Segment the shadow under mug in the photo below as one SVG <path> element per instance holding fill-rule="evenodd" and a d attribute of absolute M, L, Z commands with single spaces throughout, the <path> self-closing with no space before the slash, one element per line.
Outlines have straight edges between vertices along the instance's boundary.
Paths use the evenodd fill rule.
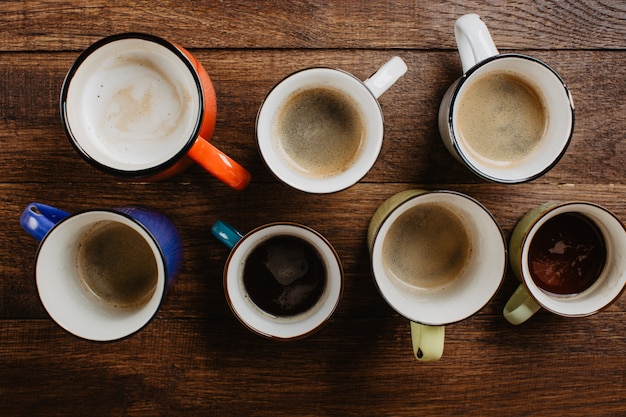
<path fill-rule="evenodd" d="M 67 331 L 81 338 L 96 341 L 111 341 L 127 337 L 143 328 L 157 312 L 167 289 L 171 287 L 181 268 L 183 256 L 182 241 L 173 223 L 164 215 L 144 207 L 132 206 L 110 209 L 87 210 L 71 214 L 59 209 L 40 203 L 30 203 L 21 214 L 20 222 L 24 230 L 40 242 L 35 259 L 35 277 L 40 298 L 44 307 L 53 320 Z M 123 234 L 131 233 L 133 245 L 127 245 L 132 252 L 147 254 L 144 260 L 155 266 L 150 272 L 153 288 L 146 287 L 145 295 L 135 305 L 115 306 L 111 301 L 98 297 L 85 283 L 84 275 L 88 269 L 81 269 L 79 258 L 80 247 L 85 245 L 99 225 L 115 225 L 115 235 L 107 235 L 111 242 L 94 244 L 94 248 L 102 249 L 120 243 L 118 231 L 123 230 Z M 102 259 L 102 252 L 92 251 L 88 256 Z M 123 283 L 134 291 L 136 283 Z M 143 263 L 139 268 L 143 271 Z"/>
<path fill-rule="evenodd" d="M 467 14 L 457 19 L 454 29 L 464 74 L 449 87 L 441 101 L 438 117 L 438 124 L 441 137 L 448 151 L 458 160 L 478 176 L 489 181 L 507 184 L 527 182 L 537 178 L 549 171 L 562 157 L 570 143 L 574 127 L 574 105 L 568 88 L 557 72 L 545 63 L 535 58 L 519 54 L 499 54 L 484 22 L 475 14 Z M 465 104 L 467 93 L 481 80 L 494 84 L 494 80 L 486 78 L 502 74 L 508 74 L 522 81 L 523 89 L 532 90 L 532 94 L 540 99 L 544 122 L 543 133 L 539 132 L 538 143 L 514 157 L 508 155 L 500 161 L 493 151 L 487 156 L 463 139 L 459 118 L 460 110 Z M 521 140 L 515 135 L 515 146 L 505 145 L 494 136 L 495 143 L 488 146 L 500 152 L 518 152 Z M 517 111 L 505 117 L 518 117 L 521 111 Z M 481 112 L 487 112 L 484 102 Z M 498 108 L 513 107 L 498 104 Z M 483 130 L 481 137 L 485 136 L 484 127 L 477 127 Z M 524 118 L 523 125 L 529 125 Z M 488 123 L 496 125 L 491 119 Z"/>
<path fill-rule="evenodd" d="M 293 188 L 310 193 L 331 193 L 343 190 L 355 184 L 365 176 L 376 162 L 382 146 L 384 127 L 383 114 L 377 99 L 388 89 L 407 71 L 407 66 L 400 57 L 393 57 L 364 82 L 345 71 L 323 67 L 303 69 L 290 75 L 277 84 L 267 95 L 258 112 L 256 124 L 257 145 L 261 156 L 269 170 L 280 180 Z M 313 90 L 320 87 L 336 91 L 345 97 L 341 100 L 350 104 L 346 107 L 357 107 L 355 112 L 363 127 L 363 131 L 353 153 L 348 160 L 341 162 L 341 169 L 327 174 L 312 174 L 299 169 L 293 158 L 279 143 L 277 126 L 279 118 L 284 109 L 290 105 L 293 98 L 301 92 Z M 327 147 L 322 148 L 311 136 L 311 131 L 317 130 L 316 123 L 311 122 L 312 128 L 307 127 L 301 145 L 303 149 L 298 153 L 316 154 L 316 158 L 329 153 L 328 157 L 340 154 Z M 314 121 L 318 123 L 339 124 L 336 120 L 329 121 L 325 114 Z M 322 110 L 337 118 L 339 105 Z"/>
<path fill-rule="evenodd" d="M 62 123 L 69 140 L 80 155 L 91 164 L 107 173 L 126 178 L 140 178 L 152 181 L 164 179 L 180 173 L 194 161 L 223 182 L 237 190 L 245 188 L 251 180 L 249 172 L 209 142 L 216 124 L 217 102 L 214 87 L 205 69 L 194 56 L 182 47 L 155 36 L 141 33 L 124 33 L 103 38 L 86 49 L 76 60 L 69 70 L 62 86 L 60 102 Z"/>
<path fill-rule="evenodd" d="M 373 275 L 379 291 L 390 306 L 411 322 L 412 345 L 415 356 L 419 361 L 432 361 L 440 359 L 444 350 L 445 325 L 464 320 L 482 309 L 492 298 L 500 287 L 506 272 L 506 244 L 501 229 L 489 211 L 479 202 L 464 194 L 446 190 L 429 191 L 421 190 L 406 190 L 387 199 L 375 212 L 369 225 L 367 237 Z M 443 274 L 446 269 L 457 263 L 447 279 L 432 284 L 432 278 Z"/>
<path fill-rule="evenodd" d="M 306 226 L 295 223 L 271 223 L 257 228 L 244 235 L 228 223 L 221 221 L 216 221 L 211 230 L 214 237 L 231 250 L 225 265 L 223 274 L 225 295 L 232 311 L 244 326 L 259 335 L 277 340 L 292 340 L 306 337 L 318 330 L 326 323 L 338 306 L 343 288 L 343 269 L 338 255 L 330 243 L 318 232 Z M 310 248 L 321 263 L 325 280 L 319 296 L 307 309 L 296 314 L 277 315 L 264 310 L 255 303 L 254 296 L 244 283 L 244 275 L 248 274 L 246 267 L 251 264 L 256 249 L 262 247 L 262 265 L 249 266 L 251 279 L 260 283 L 262 269 L 268 268 L 277 274 L 292 274 L 291 270 L 307 271 L 312 269 L 311 260 L 306 260 L 301 251 L 303 242 Z M 290 297 L 295 296 L 297 301 L 303 295 L 299 292 L 303 287 L 297 279 L 291 284 L 280 287 L 281 295 L 288 303 Z M 294 245 L 292 240 L 290 246 L 283 248 L 263 246 L 275 238 L 284 239 L 285 237 L 301 240 Z M 278 279 L 275 274 L 271 279 L 272 286 Z M 271 255 L 271 251 L 275 251 L 275 256 Z M 277 252 L 287 250 L 284 254 Z"/>
<path fill-rule="evenodd" d="M 526 321 L 542 308 L 561 316 L 570 317 L 580 317 L 592 315 L 611 305 L 622 293 L 626 287 L 626 231 L 624 226 L 616 216 L 604 207 L 588 202 L 548 202 L 532 209 L 519 220 L 512 233 L 509 246 L 510 264 L 514 274 L 522 282 L 504 307 L 503 316 L 512 324 L 517 325 Z M 542 289 L 532 278 L 529 258 L 530 248 L 539 230 L 549 221 L 562 214 L 574 214 L 592 222 L 598 230 L 603 240 L 606 254 L 603 266 L 594 282 L 585 290 L 571 294 L 555 294 Z M 574 249 L 564 241 L 554 241 L 553 253 L 569 256 L 566 251 Z M 576 229 L 580 230 L 580 223 Z"/>

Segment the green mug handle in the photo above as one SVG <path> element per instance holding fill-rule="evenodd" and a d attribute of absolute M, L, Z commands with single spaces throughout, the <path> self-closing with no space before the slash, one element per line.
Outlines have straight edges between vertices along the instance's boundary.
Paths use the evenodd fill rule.
<path fill-rule="evenodd" d="M 433 326 L 412 322 L 410 323 L 411 329 L 413 351 L 417 360 L 426 362 L 429 361 L 436 361 L 440 359 L 443 353 L 445 333 L 445 326 Z"/>
<path fill-rule="evenodd" d="M 537 312 L 541 307 L 530 295 L 524 284 L 520 284 L 507 303 L 504 308 L 503 314 L 507 321 L 514 325 L 517 325 L 525 322 Z"/>

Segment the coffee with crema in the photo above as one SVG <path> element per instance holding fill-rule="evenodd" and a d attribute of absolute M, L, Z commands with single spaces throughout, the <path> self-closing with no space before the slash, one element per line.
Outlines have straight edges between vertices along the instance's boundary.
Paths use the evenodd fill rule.
<path fill-rule="evenodd" d="M 280 154 L 286 159 L 292 168 L 303 175 L 311 177 L 328 177 L 336 175 L 348 169 L 358 158 L 366 132 L 365 123 L 357 103 L 350 97 L 337 89 L 321 86 L 299 90 L 286 100 L 279 112 L 275 128 L 276 145 Z"/>
<path fill-rule="evenodd" d="M 469 233 L 464 223 L 462 215 L 452 208 L 444 204 L 434 202 L 420 204 L 409 209 L 398 218 L 390 228 L 383 243 L 383 262 L 389 274 L 412 288 L 433 289 L 443 288 L 461 276 L 472 255 L 472 245 Z"/>
<path fill-rule="evenodd" d="M 544 139 L 549 115 L 538 88 L 529 81 L 510 71 L 499 71 L 481 75 L 461 93 L 456 110 L 455 121 L 460 141 L 466 150 L 468 155 L 483 164 L 496 167 L 507 168 L 513 167 L 523 162 L 535 152 Z"/>
<path fill-rule="evenodd" d="M 158 269 L 154 253 L 152 249 L 143 236 L 129 226 L 121 223 L 110 221 L 103 221 L 96 224 L 83 234 L 76 252 L 76 263 L 79 280 L 88 293 L 106 306 L 114 308 L 133 308 L 143 306 L 152 296 L 156 287 L 158 276 Z"/>

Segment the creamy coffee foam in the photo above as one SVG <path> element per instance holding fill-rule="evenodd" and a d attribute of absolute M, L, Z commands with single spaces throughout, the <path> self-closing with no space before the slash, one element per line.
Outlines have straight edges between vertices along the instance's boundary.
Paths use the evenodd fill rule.
<path fill-rule="evenodd" d="M 199 115 L 199 96 L 193 75 L 180 58 L 163 46 L 153 42 L 137 39 L 125 39 L 110 43 L 93 52 L 79 67 L 70 84 L 67 103 L 67 113 L 72 133 L 86 152 L 97 161 L 116 168 L 132 170 L 157 165 L 176 155 L 193 134 Z"/>
<path fill-rule="evenodd" d="M 156 288 L 158 276 L 158 269 L 154 253 L 150 246 L 138 232 L 125 224 L 109 221 L 103 221 L 94 225 L 81 237 L 76 254 L 76 265 L 79 279 L 82 286 L 101 303 L 112 308 L 131 308 L 140 307 L 150 300 Z"/>
<path fill-rule="evenodd" d="M 159 141 L 166 140 L 174 134 L 182 123 L 188 123 L 190 94 L 182 85 L 162 70 L 152 58 L 128 57 L 123 56 L 115 59 L 108 71 L 108 80 L 100 83 L 100 92 L 97 96 L 98 102 L 95 107 L 100 110 L 98 122 L 100 129 L 99 138 L 112 146 L 121 147 L 128 141 Z"/>
<path fill-rule="evenodd" d="M 292 168 L 304 175 L 314 177 L 327 177 L 336 175 L 348 169 L 358 158 L 365 135 L 365 125 L 358 106 L 353 99 L 340 91 L 330 87 L 315 87 L 300 90 L 289 97 L 279 111 L 275 132 L 279 152 L 289 163 Z"/>
<path fill-rule="evenodd" d="M 444 204 L 433 202 L 418 205 L 409 209 L 398 218 L 390 228 L 384 239 L 382 251 L 383 261 L 385 268 L 391 276 L 414 288 L 429 289 L 442 288 L 461 276 L 472 255 L 472 245 L 469 233 L 460 214 Z"/>
<path fill-rule="evenodd" d="M 512 167 L 522 163 L 535 152 L 544 139 L 548 121 L 548 112 L 537 87 L 513 72 L 499 71 L 479 76 L 460 96 L 457 104 L 455 121 L 460 141 L 470 157 L 484 164 L 497 167 Z"/>

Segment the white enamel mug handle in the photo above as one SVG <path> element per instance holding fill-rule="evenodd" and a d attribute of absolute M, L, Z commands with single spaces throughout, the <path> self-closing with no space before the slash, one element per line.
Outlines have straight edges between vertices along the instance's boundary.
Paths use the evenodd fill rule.
<path fill-rule="evenodd" d="M 480 18 L 477 14 L 466 14 L 457 19 L 454 26 L 454 31 L 458 49 L 464 73 L 476 64 L 485 59 L 499 54 L 497 49 L 484 22 Z"/>
<path fill-rule="evenodd" d="M 391 59 L 378 69 L 374 74 L 364 81 L 364 83 L 367 87 L 377 99 L 398 80 L 401 76 L 405 74 L 407 70 L 407 66 L 405 63 L 400 57 L 396 56 Z"/>

